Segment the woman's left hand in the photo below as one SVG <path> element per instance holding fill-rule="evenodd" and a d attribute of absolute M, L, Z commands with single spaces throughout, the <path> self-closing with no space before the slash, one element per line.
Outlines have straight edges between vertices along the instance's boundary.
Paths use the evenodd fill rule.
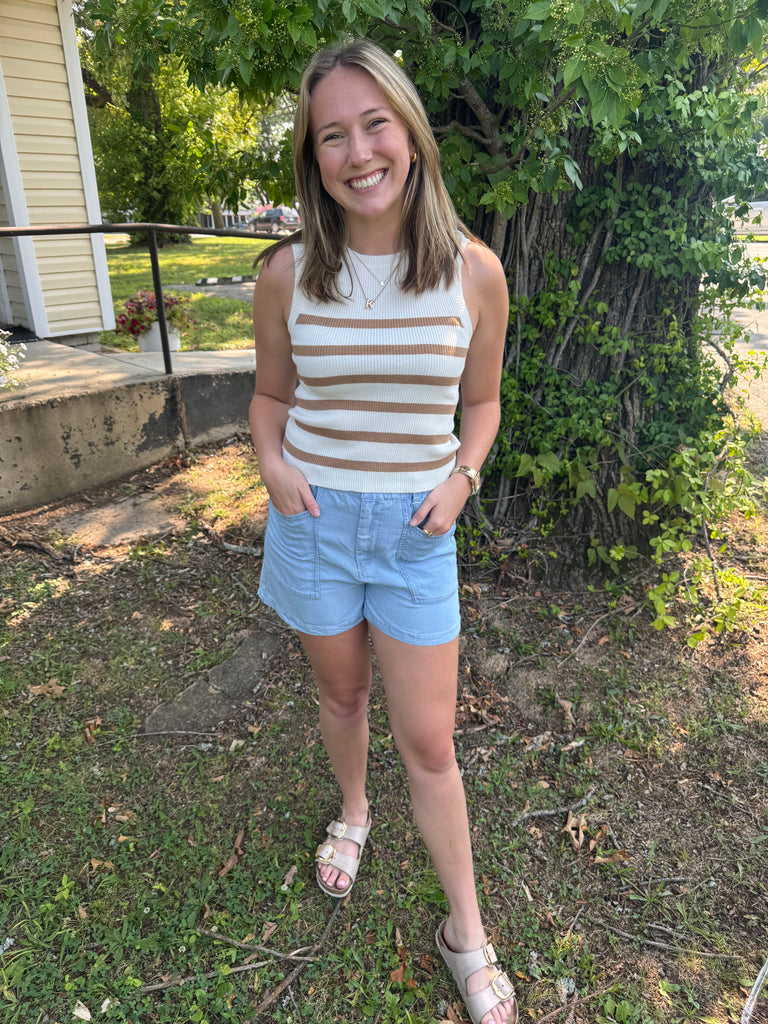
<path fill-rule="evenodd" d="M 471 481 L 463 474 L 455 474 L 432 490 L 423 501 L 410 520 L 410 526 L 420 526 L 428 535 L 439 536 L 449 532 L 471 493 Z"/>

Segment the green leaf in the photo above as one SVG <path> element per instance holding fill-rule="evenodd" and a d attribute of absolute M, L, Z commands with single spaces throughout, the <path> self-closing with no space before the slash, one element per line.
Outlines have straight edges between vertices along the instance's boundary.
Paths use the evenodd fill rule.
<path fill-rule="evenodd" d="M 590 479 L 588 480 L 580 480 L 576 489 L 576 497 L 577 501 L 582 499 L 587 494 L 594 498 L 596 497 L 596 492 L 594 482 Z"/>
<path fill-rule="evenodd" d="M 550 0 L 535 0 L 537 1 L 529 5 L 525 13 L 524 17 L 528 19 L 537 21 L 546 19 L 551 14 L 551 7 Z"/>
<path fill-rule="evenodd" d="M 622 491 L 620 484 L 618 500 L 618 505 L 621 511 L 625 513 L 630 518 L 634 519 L 636 507 L 636 500 L 633 494 L 627 491 Z"/>
<path fill-rule="evenodd" d="M 581 76 L 583 67 L 582 57 L 580 53 L 576 53 L 568 59 L 563 69 L 563 84 L 567 89 L 573 81 Z"/>

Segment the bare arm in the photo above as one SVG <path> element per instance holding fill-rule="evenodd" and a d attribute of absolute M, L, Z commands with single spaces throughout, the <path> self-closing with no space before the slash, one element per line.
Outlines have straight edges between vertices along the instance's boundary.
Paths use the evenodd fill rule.
<path fill-rule="evenodd" d="M 293 363 L 287 321 L 292 299 L 294 271 L 292 250 L 287 247 L 277 252 L 268 264 L 263 264 L 254 288 L 253 304 L 256 357 L 256 387 L 249 411 L 250 429 L 259 464 L 259 470 L 274 505 L 284 515 L 293 515 L 307 509 L 314 515 L 319 515 L 320 511 L 304 476 L 299 470 L 286 464 L 282 456 L 282 443 L 296 384 L 296 369 Z"/>
<path fill-rule="evenodd" d="M 500 419 L 500 385 L 504 340 L 508 321 L 509 299 L 506 279 L 499 260 L 489 249 L 471 242 L 467 245 L 463 279 L 464 294 L 474 329 L 461 382 L 461 417 L 456 464 L 480 469 L 495 439 Z M 471 481 L 463 474 L 455 474 L 431 492 L 414 515 L 410 524 L 417 525 L 429 516 L 428 530 L 435 535 L 446 533 L 455 521 L 471 492 Z"/>

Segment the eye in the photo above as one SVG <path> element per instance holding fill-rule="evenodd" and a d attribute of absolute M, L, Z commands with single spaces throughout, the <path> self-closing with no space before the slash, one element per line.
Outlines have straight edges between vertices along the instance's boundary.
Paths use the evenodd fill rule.
<path fill-rule="evenodd" d="M 387 123 L 386 118 L 376 118 L 369 122 L 368 128 L 376 128 L 381 126 Z"/>

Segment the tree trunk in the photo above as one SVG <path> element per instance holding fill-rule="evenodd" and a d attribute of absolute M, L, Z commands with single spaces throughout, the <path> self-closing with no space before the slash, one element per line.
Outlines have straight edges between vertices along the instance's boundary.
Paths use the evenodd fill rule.
<path fill-rule="evenodd" d="M 221 204 L 211 198 L 210 203 L 214 229 L 224 229 L 225 227 L 224 219 Z"/>
<path fill-rule="evenodd" d="M 621 539 L 623 543 L 647 552 L 647 539 L 640 523 L 618 508 L 608 512 L 608 492 L 619 485 L 628 463 L 641 455 L 643 431 L 660 411 L 643 384 L 637 366 L 652 359 L 673 324 L 688 328 L 699 302 L 699 279 L 693 275 L 682 281 L 665 278 L 629 259 L 611 259 L 616 242 L 614 220 L 592 215 L 581 236 L 574 226 L 585 219 L 579 208 L 582 196 L 596 189 L 614 190 L 623 206 L 630 202 L 627 186 L 657 185 L 673 191 L 686 169 L 667 166 L 654 153 L 653 160 L 632 162 L 623 156 L 611 165 L 596 165 L 589 154 L 590 135 L 585 131 L 571 136 L 571 151 L 580 168 L 584 191 L 565 194 L 534 193 L 509 219 L 479 206 L 471 229 L 499 255 L 508 277 L 513 312 L 505 352 L 504 369 L 516 380 L 534 349 L 542 353 L 540 365 L 556 372 L 558 413 L 548 410 L 552 392 L 540 382 L 523 384 L 532 413 L 555 424 L 563 420 L 563 395 L 569 393 L 576 403 L 585 387 L 612 386 L 616 393 L 609 432 L 618 445 L 593 448 L 589 462 L 594 498 L 587 493 L 575 502 L 564 493 L 563 477 L 555 478 L 550 489 L 535 486 L 529 475 L 511 478 L 496 466 L 493 452 L 486 468 L 483 505 L 491 525 L 505 536 L 539 528 L 542 505 L 551 505 L 550 546 L 562 551 L 557 577 L 565 584 L 585 571 L 585 553 L 592 537 Z M 547 435 L 548 448 L 565 463 L 590 444 L 574 432 Z M 513 452 L 536 451 L 526 431 L 527 424 L 516 422 L 500 440 Z M 567 296 L 573 287 L 571 303 L 552 307 L 549 320 L 532 318 L 530 311 L 547 292 Z M 447 120 L 477 128 L 478 113 L 462 98 L 451 103 Z M 701 358 L 696 343 L 690 340 L 688 356 L 693 367 Z M 541 373 L 550 383 L 553 375 Z"/>
<path fill-rule="evenodd" d="M 134 219 L 150 223 L 183 224 L 183 206 L 177 191 L 165 178 L 166 150 L 170 144 L 164 129 L 160 103 L 152 68 L 145 63 L 134 77 L 126 96 L 126 106 L 131 117 L 142 130 L 136 136 L 142 140 L 139 146 L 144 184 L 141 190 L 141 206 L 134 211 Z M 157 235 L 157 246 L 190 243 L 189 236 L 162 232 Z M 132 238 L 132 245 L 146 245 L 146 236 L 136 233 Z"/>

